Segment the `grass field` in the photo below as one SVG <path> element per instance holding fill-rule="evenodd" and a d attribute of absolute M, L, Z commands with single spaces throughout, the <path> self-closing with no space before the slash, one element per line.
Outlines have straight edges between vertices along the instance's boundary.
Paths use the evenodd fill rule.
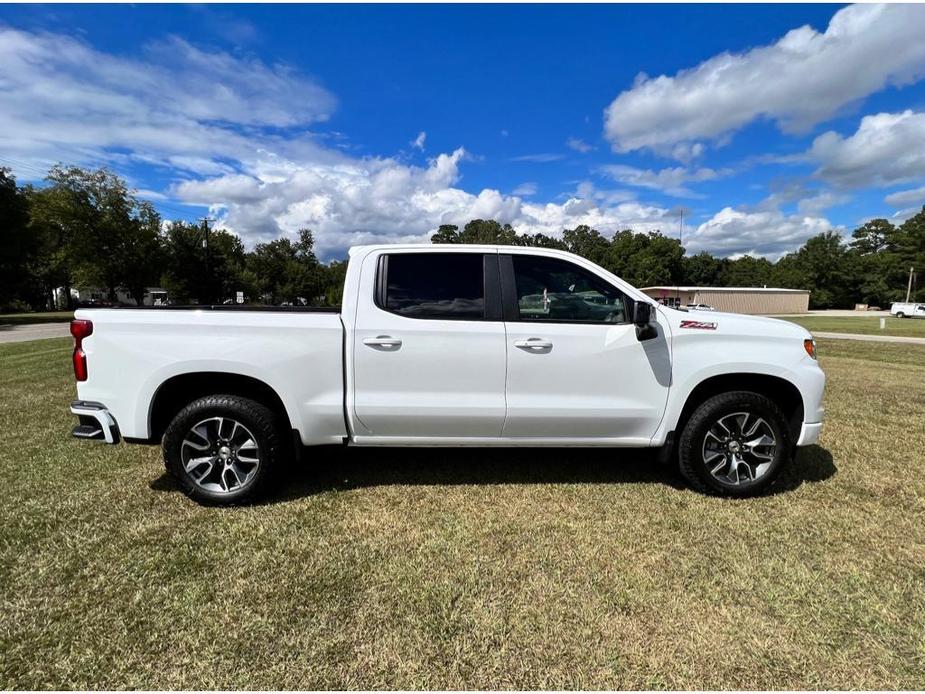
<path fill-rule="evenodd" d="M 920 688 L 925 682 L 925 379 L 925 349 L 916 346 L 819 341 L 822 363 L 828 374 L 828 420 L 820 446 L 803 450 L 776 495 L 733 502 L 701 496 L 682 488 L 676 477 L 638 455 L 611 451 L 325 451 L 290 478 L 264 505 L 239 509 L 204 509 L 185 499 L 165 477 L 157 448 L 98 445 L 71 440 L 67 404 L 74 396 L 67 339 L 0 346 L 0 463 L 4 484 L 0 511 L 0 686 L 6 688 L 844 688 Z"/>
<path fill-rule="evenodd" d="M 812 315 L 803 317 L 788 317 L 784 319 L 799 324 L 811 331 L 866 334 L 925 338 L 925 320 L 919 319 L 902 319 L 890 317 L 886 317 L 886 326 L 884 330 L 880 330 L 880 320 L 878 316 L 834 317 Z"/>
<path fill-rule="evenodd" d="M 61 311 L 59 312 L 44 312 L 28 313 L 0 314 L 0 325 L 14 325 L 44 323 L 48 323 L 69 322 L 73 317 L 73 311 Z"/>

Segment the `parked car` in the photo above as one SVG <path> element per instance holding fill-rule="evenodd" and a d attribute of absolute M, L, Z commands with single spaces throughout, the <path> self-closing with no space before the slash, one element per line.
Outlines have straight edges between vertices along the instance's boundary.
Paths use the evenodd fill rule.
<path fill-rule="evenodd" d="M 711 306 L 706 304 L 700 303 L 693 303 L 686 306 L 687 310 L 693 310 L 712 311 L 716 310 Z"/>
<path fill-rule="evenodd" d="M 216 306 L 186 310 L 170 308 L 79 310 L 70 328 L 76 340 L 73 361 L 79 399 L 70 406 L 80 422 L 72 433 L 79 438 L 162 445 L 166 467 L 187 495 L 203 503 L 240 503 L 253 498 L 282 463 L 324 444 L 356 446 L 490 446 L 651 448 L 664 460 L 673 460 L 694 489 L 734 497 L 764 492 L 793 461 L 795 447 L 815 443 L 822 427 L 824 375 L 817 363 L 812 335 L 792 322 L 720 312 L 692 320 L 691 313 L 656 305 L 643 293 L 584 258 L 552 249 L 481 246 L 378 246 L 354 247 L 350 253 L 342 309 Z"/>
<path fill-rule="evenodd" d="M 896 302 L 891 305 L 890 314 L 899 318 L 925 318 L 925 303 L 914 303 Z"/>

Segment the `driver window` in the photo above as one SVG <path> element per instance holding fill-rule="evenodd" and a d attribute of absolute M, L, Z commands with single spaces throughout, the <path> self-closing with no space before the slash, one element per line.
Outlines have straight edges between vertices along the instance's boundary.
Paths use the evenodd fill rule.
<path fill-rule="evenodd" d="M 623 293 L 596 275 L 567 261 L 548 257 L 512 254 L 520 321 L 603 323 L 627 323 L 626 301 Z"/>

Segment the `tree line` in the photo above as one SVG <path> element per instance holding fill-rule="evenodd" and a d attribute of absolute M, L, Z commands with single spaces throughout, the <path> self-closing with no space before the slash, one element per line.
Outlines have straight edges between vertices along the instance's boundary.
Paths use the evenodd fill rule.
<path fill-rule="evenodd" d="M 45 186 L 18 185 L 9 170 L 0 168 L 0 311 L 51 309 L 56 288 L 64 304 L 57 308 L 71 308 L 71 287 L 98 287 L 114 303 L 121 288 L 140 305 L 149 286 L 164 287 L 174 303 L 221 303 L 234 300 L 241 291 L 249 303 L 339 305 L 347 260 L 321 263 L 315 255 L 312 231 L 302 228 L 296 241 L 284 238 L 258 244 L 249 252 L 235 234 L 186 221 L 165 221 L 148 201 L 140 200 L 123 179 L 105 169 L 56 166 L 48 173 Z M 510 225 L 491 220 L 473 220 L 462 227 L 444 224 L 431 236 L 432 243 L 480 243 L 559 248 L 584 256 L 634 285 L 775 286 L 810 290 L 813 308 L 848 308 L 859 302 L 882 306 L 904 298 L 909 267 L 925 268 L 925 209 L 898 226 L 877 218 L 857 228 L 847 244 L 833 231 L 810 238 L 800 249 L 773 262 L 757 257 L 719 258 L 705 252 L 687 255 L 679 240 L 657 232 L 620 231 L 608 237 L 585 225 L 563 230 L 560 238 L 537 234 L 520 234 Z M 917 288 L 914 300 L 925 301 L 925 288 Z"/>
<path fill-rule="evenodd" d="M 0 311 L 51 309 L 56 289 L 61 288 L 59 308 L 72 308 L 71 287 L 100 287 L 109 302 L 116 303 L 118 289 L 124 290 L 138 305 L 144 301 L 147 287 L 164 287 L 174 303 L 208 304 L 234 301 L 240 291 L 252 302 L 276 304 L 309 302 L 338 305 L 347 261 L 321 263 L 315 255 L 312 231 L 301 229 L 296 241 L 284 238 L 258 244 L 252 251 L 246 251 L 239 237 L 226 231 L 181 221 L 164 221 L 151 203 L 137 198 L 123 179 L 104 169 L 94 170 L 57 166 L 48 173 L 45 186 L 18 186 L 8 169 L 0 169 Z"/>

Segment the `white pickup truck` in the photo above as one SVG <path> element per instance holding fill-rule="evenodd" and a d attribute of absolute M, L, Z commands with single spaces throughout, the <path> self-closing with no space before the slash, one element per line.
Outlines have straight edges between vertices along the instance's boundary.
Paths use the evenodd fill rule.
<path fill-rule="evenodd" d="M 824 374 L 817 364 L 812 336 L 790 322 L 735 314 L 691 312 L 663 307 L 620 279 L 581 257 L 549 249 L 487 246 L 358 246 L 351 250 L 341 310 L 221 306 L 78 310 L 71 328 L 76 342 L 73 357 L 79 399 L 70 406 L 80 422 L 73 432 L 78 438 L 162 444 L 166 467 L 187 494 L 202 503 L 241 503 L 254 498 L 279 464 L 311 453 L 323 455 L 322 445 L 383 446 L 654 447 L 666 459 L 676 459 L 682 474 L 697 491 L 741 497 L 766 490 L 794 458 L 795 447 L 816 443 L 822 425 Z"/>

